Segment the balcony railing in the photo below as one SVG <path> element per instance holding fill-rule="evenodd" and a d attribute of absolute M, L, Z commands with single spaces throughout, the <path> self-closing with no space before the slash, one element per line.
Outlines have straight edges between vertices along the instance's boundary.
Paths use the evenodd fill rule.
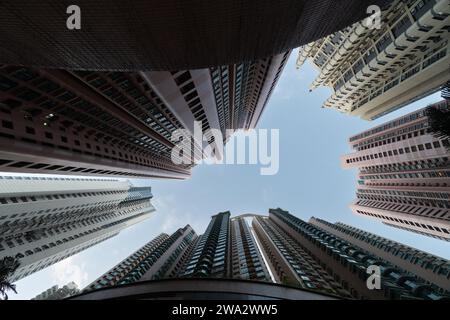
<path fill-rule="evenodd" d="M 418 63 L 412 66 L 408 69 L 399 74 L 396 78 L 390 80 L 389 82 L 382 85 L 378 88 L 371 91 L 373 92 L 368 99 L 366 95 L 356 102 L 352 108 L 351 111 L 357 110 L 359 108 L 363 105 L 374 99 L 380 95 L 385 93 L 410 78 L 414 75 L 419 73 L 443 58 L 447 55 L 447 47 L 445 47 L 435 53 L 431 57 L 421 59 Z"/>

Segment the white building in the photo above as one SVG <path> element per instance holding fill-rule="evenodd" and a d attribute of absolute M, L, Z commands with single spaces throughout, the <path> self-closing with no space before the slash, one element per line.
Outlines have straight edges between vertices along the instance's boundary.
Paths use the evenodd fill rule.
<path fill-rule="evenodd" d="M 324 102 L 323 107 L 332 108 L 344 113 L 371 120 L 386 114 L 438 90 L 450 79 L 450 50 L 449 45 L 450 5 L 449 0 L 411 0 L 405 1 L 395 0 L 390 7 L 381 13 L 380 29 L 374 24 L 369 25 L 365 22 L 361 22 L 300 48 L 297 63 L 298 68 L 308 59 L 321 71 L 311 86 L 311 90 L 321 85 L 333 88 L 333 94 Z"/>
<path fill-rule="evenodd" d="M 147 218 L 154 209 L 150 202 L 152 196 L 150 187 L 134 187 L 127 181 L 98 178 L 55 177 L 35 176 L 0 176 L 0 258 L 7 256 L 19 257 L 21 265 L 10 281 L 15 281 L 64 259 L 100 242 L 116 235 L 123 229 Z"/>
<path fill-rule="evenodd" d="M 58 285 L 56 285 L 50 288 L 33 298 L 30 300 L 60 300 L 77 294 L 81 292 L 80 291 L 76 283 L 75 282 L 71 282 L 61 287 L 60 289 Z"/>
<path fill-rule="evenodd" d="M 342 167 L 348 169 L 355 168 L 359 169 L 356 191 L 356 199 L 350 206 L 351 210 L 357 215 L 371 218 L 392 226 L 443 240 L 450 241 L 450 154 L 449 149 L 450 143 L 448 139 L 435 137 L 430 131 L 426 109 L 435 108 L 443 110 L 450 110 L 450 103 L 444 100 L 362 132 L 349 138 L 349 144 L 355 151 L 341 158 Z"/>

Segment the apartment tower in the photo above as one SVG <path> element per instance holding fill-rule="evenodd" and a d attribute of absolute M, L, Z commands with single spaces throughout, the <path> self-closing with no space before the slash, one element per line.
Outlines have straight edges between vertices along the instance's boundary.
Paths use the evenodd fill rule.
<path fill-rule="evenodd" d="M 198 241 L 196 242 L 191 254 L 187 261 L 183 270 L 180 274 L 181 277 L 191 277 L 226 278 L 230 278 L 231 274 L 230 265 L 231 265 L 230 246 L 230 211 L 225 211 L 212 216 L 211 220 L 205 232 L 199 236 Z"/>
<path fill-rule="evenodd" d="M 269 268 L 275 276 L 275 282 L 305 289 L 317 290 L 321 292 L 325 292 L 343 297 L 351 297 L 350 293 L 345 290 L 338 281 L 335 280 L 311 255 L 284 230 L 274 223 L 272 218 L 265 216 L 258 216 L 253 219 L 253 228 L 262 247 L 263 254 L 267 257 Z"/>
<path fill-rule="evenodd" d="M 449 109 L 449 100 L 444 100 L 368 130 L 349 138 L 349 143 L 354 152 L 341 158 L 343 168 L 359 168 L 358 181 L 356 189 L 356 200 L 349 206 L 355 214 L 378 220 L 388 225 L 444 240 L 450 241 L 450 154 L 449 149 L 450 143 L 448 139 L 435 137 L 430 130 L 427 113 L 428 108 Z"/>
<path fill-rule="evenodd" d="M 197 70 L 119 72 L 107 71 L 83 71 L 35 68 L 0 64 L 0 167 L 2 171 L 57 174 L 184 179 L 190 176 L 190 170 L 196 161 L 203 158 L 203 149 L 209 144 L 215 149 L 220 147 L 233 130 L 254 128 L 264 110 L 289 56 L 290 51 L 258 60 Z M 180 164 L 172 162 L 172 149 L 176 146 L 188 146 L 191 150 L 190 154 L 179 155 Z M 215 136 L 206 134 L 209 129 L 219 129 L 223 134 L 222 142 L 215 141 Z M 207 141 L 194 137 L 195 121 L 207 137 Z"/>
<path fill-rule="evenodd" d="M 334 224 L 313 217 L 308 223 L 281 209 L 269 209 L 269 216 L 246 214 L 230 218 L 230 212 L 222 212 L 213 216 L 204 234 L 197 238 L 189 225 L 170 236 L 164 234 L 160 235 L 88 286 L 80 299 L 101 299 L 135 297 L 154 299 L 160 297 L 170 298 L 211 299 L 217 298 L 236 299 L 242 296 L 247 298 L 276 297 L 334 299 L 388 299 L 437 300 L 450 298 L 450 262 L 444 259 L 341 223 Z M 369 286 L 370 267 L 377 269 L 380 286 L 375 288 Z"/>
<path fill-rule="evenodd" d="M 259 248 L 258 244 L 250 224 L 245 220 L 251 220 L 254 215 L 242 215 L 231 219 L 231 265 L 232 278 L 239 279 L 247 279 L 271 282 L 272 279 L 264 260 L 262 253 Z"/>
<path fill-rule="evenodd" d="M 309 221 L 309 223 L 336 236 L 377 256 L 383 260 L 416 276 L 425 282 L 441 289 L 442 292 L 450 292 L 450 262 L 445 259 L 397 242 L 377 235 L 342 223 L 331 223 L 321 219 L 312 217 Z"/>
<path fill-rule="evenodd" d="M 298 68 L 308 59 L 319 70 L 319 74 L 312 84 L 311 89 L 326 85 L 332 89 L 332 95 L 324 102 L 323 107 L 335 109 L 341 112 L 368 120 L 375 119 L 410 103 L 440 89 L 450 78 L 448 67 L 450 63 L 450 45 L 449 41 L 450 7 L 447 0 L 394 0 L 386 9 L 380 12 L 380 19 L 371 19 L 360 22 L 300 48 L 297 63 Z"/>
<path fill-rule="evenodd" d="M 70 282 L 60 288 L 58 285 L 53 286 L 45 291 L 44 291 L 35 297 L 30 300 L 61 300 L 80 293 L 80 291 L 78 288 L 77 284 L 74 282 Z"/>
<path fill-rule="evenodd" d="M 172 277 L 176 275 L 183 262 L 183 258 L 189 250 L 190 246 L 197 237 L 195 231 L 188 225 L 179 229 L 170 236 L 164 233 L 162 233 L 149 242 L 132 254 L 87 286 L 84 290 L 92 290 L 119 285 L 129 284 L 140 281 L 153 280 Z"/>
<path fill-rule="evenodd" d="M 134 187 L 129 182 L 104 178 L 82 177 L 8 176 L 0 176 L 0 258 L 11 256 L 19 259 L 20 266 L 10 280 L 16 281 L 116 235 L 122 230 L 149 217 L 154 209 L 150 202 L 152 196 L 150 187 Z"/>
<path fill-rule="evenodd" d="M 398 259 L 393 259 L 393 255 L 385 252 L 398 250 L 399 255 L 405 247 L 389 247 L 383 250 L 375 250 L 379 247 L 386 246 L 386 239 L 380 237 L 370 240 L 375 243 L 368 245 L 365 241 L 361 241 L 360 233 L 353 234 L 349 232 L 337 233 L 338 226 L 333 226 L 329 223 L 313 219 L 308 223 L 281 209 L 269 209 L 268 224 L 281 229 L 287 234 L 289 240 L 297 244 L 306 254 L 302 256 L 311 258 L 350 294 L 353 298 L 362 299 L 428 299 L 432 300 L 449 299 L 450 295 L 449 287 L 449 262 L 441 258 L 417 251 L 409 253 L 415 255 L 414 259 L 409 260 L 406 254 L 404 260 Z M 379 270 L 380 288 L 369 288 L 368 283 L 369 274 L 373 274 L 368 267 Z M 433 267 L 436 274 L 432 277 L 430 272 L 423 269 Z M 412 266 L 421 262 L 422 267 Z M 420 259 L 421 256 L 426 256 L 426 261 Z M 283 247 L 275 244 L 279 248 Z"/>

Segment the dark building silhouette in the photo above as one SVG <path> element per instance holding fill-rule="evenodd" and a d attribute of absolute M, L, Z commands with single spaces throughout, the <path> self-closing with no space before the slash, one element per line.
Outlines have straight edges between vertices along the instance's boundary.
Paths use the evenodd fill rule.
<path fill-rule="evenodd" d="M 184 1 L 171 0 L 159 1 L 136 0 L 126 1 L 99 0 L 94 2 L 86 0 L 77 1 L 81 14 L 81 30 L 67 30 L 66 21 L 70 15 L 65 13 L 70 3 L 57 0 L 29 1 L 6 0 L 0 3 L 0 63 L 68 69 L 103 70 L 173 70 L 205 68 L 261 59 L 287 51 L 342 29 L 366 16 L 367 7 L 371 5 L 386 5 L 390 0 L 313 0 L 260 1 L 256 0 L 226 0 L 210 1 L 206 0 Z"/>

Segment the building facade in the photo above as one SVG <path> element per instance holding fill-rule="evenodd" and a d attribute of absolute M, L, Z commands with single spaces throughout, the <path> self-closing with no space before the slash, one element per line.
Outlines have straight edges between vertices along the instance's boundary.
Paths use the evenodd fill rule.
<path fill-rule="evenodd" d="M 230 240 L 230 211 L 219 213 L 213 216 L 205 232 L 200 236 L 193 249 L 180 275 L 182 277 L 191 277 L 226 278 L 230 278 L 231 271 Z"/>
<path fill-rule="evenodd" d="M 204 158 L 203 149 L 210 144 L 214 149 L 220 146 L 213 136 L 207 135 L 208 141 L 202 141 L 202 137 L 194 137 L 195 122 L 198 122 L 200 130 L 217 129 L 224 133 L 222 143 L 227 139 L 226 129 L 234 130 L 254 128 L 264 110 L 289 56 L 290 52 L 284 53 L 254 61 L 205 69 L 170 71 L 109 72 L 56 70 L 0 65 L 0 169 L 4 171 L 77 175 L 148 177 L 184 179 L 190 176 L 190 170 L 197 160 Z M 190 146 L 190 154 L 180 156 L 180 165 L 172 161 L 172 149 L 177 145 Z M 182 136 L 177 136 L 178 129 L 184 129 Z"/>
<path fill-rule="evenodd" d="M 154 280 L 171 277 L 174 272 L 176 274 L 184 256 L 186 251 L 197 236 L 194 230 L 189 225 L 179 229 L 170 236 L 164 233 L 162 233 L 125 259 L 87 286 L 84 290 L 87 291 L 118 285 L 123 285 L 133 283 L 139 281 Z"/>
<path fill-rule="evenodd" d="M 361 248 L 402 269 L 410 273 L 415 275 L 426 282 L 440 288 L 444 291 L 450 292 L 450 262 L 445 259 L 394 241 L 342 223 L 331 223 L 321 219 L 312 217 L 309 221 L 309 223 L 347 241 L 352 244 Z"/>
<path fill-rule="evenodd" d="M 350 115 L 358 116 L 364 119 L 371 120 L 386 114 L 440 89 L 450 78 L 448 67 L 450 63 L 450 46 L 449 39 L 450 7 L 447 0 L 411 0 L 405 1 L 397 0 L 380 13 L 379 28 L 375 25 L 376 21 L 363 21 L 300 48 L 297 64 L 299 68 L 306 60 L 310 60 L 319 71 L 319 75 L 313 83 L 311 89 L 321 86 L 331 87 L 333 94 L 323 103 L 323 108 L 331 108 Z"/>
<path fill-rule="evenodd" d="M 433 300 L 450 299 L 450 264 L 447 260 L 340 223 L 333 224 L 313 217 L 308 223 L 279 208 L 269 210 L 269 216 L 246 214 L 230 218 L 230 212 L 222 212 L 213 216 L 204 234 L 198 237 L 188 225 L 169 236 L 163 233 L 99 278 L 86 288 L 88 295 L 80 295 L 78 299 L 101 299 L 135 297 L 146 297 L 150 299 L 161 297 L 170 298 L 213 299 L 220 296 L 224 299 L 241 299 L 237 293 L 251 291 L 254 297 L 278 296 L 278 290 L 304 293 L 303 299 L 314 299 L 310 294 L 335 299 L 411 299 L 416 300 L 429 299 Z M 379 287 L 371 288 L 369 284 L 370 268 L 378 269 Z M 257 293 L 252 287 L 267 291 Z M 266 283 L 267 288 L 258 284 Z"/>
<path fill-rule="evenodd" d="M 444 240 L 450 241 L 450 153 L 448 149 L 450 143 L 449 139 L 435 137 L 430 130 L 427 114 L 427 108 L 449 109 L 449 100 L 444 100 L 437 103 L 363 132 L 349 138 L 349 144 L 354 149 L 354 153 L 342 157 L 341 161 L 343 168 L 359 168 L 358 181 L 356 193 L 357 199 L 349 206 L 354 213 L 381 221 L 386 224 L 410 231 Z"/>
<path fill-rule="evenodd" d="M 232 278 L 237 279 L 247 279 L 271 282 L 272 280 L 269 272 L 257 243 L 255 236 L 252 232 L 252 229 L 247 221 L 245 215 L 231 218 L 231 266 Z"/>
<path fill-rule="evenodd" d="M 272 218 L 260 216 L 253 219 L 253 227 L 259 240 L 262 245 L 262 249 L 267 258 L 268 263 L 273 273 L 277 283 L 308 289 L 312 289 L 337 295 L 344 297 L 350 297 L 350 294 L 336 281 L 327 272 L 311 255 L 284 230 L 274 223 Z"/>
<path fill-rule="evenodd" d="M 75 282 L 71 282 L 61 287 L 60 289 L 58 285 L 56 285 L 50 288 L 33 298 L 30 300 L 59 300 L 67 298 L 80 293 L 80 291 L 78 288 L 77 284 Z"/>
<path fill-rule="evenodd" d="M 354 298 L 361 299 L 429 299 L 434 300 L 449 299 L 450 293 L 447 289 L 450 276 L 448 262 L 440 258 L 437 264 L 443 276 L 438 279 L 439 286 L 420 277 L 424 274 L 423 270 L 414 273 L 406 270 L 415 270 L 412 265 L 405 268 L 396 265 L 391 258 L 385 254 L 375 250 L 373 246 L 363 245 L 355 245 L 357 239 L 346 240 L 347 237 L 358 237 L 346 232 L 346 236 L 334 234 L 336 232 L 322 226 L 329 226 L 329 223 L 318 223 L 317 219 L 308 223 L 281 209 L 269 209 L 269 223 L 279 227 L 289 236 L 338 283 Z M 371 273 L 369 267 L 379 270 L 380 287 L 370 289 L 367 283 L 368 278 Z M 380 237 L 376 240 L 381 247 L 386 242 Z M 413 259 L 408 262 L 404 259 L 403 263 L 413 264 L 419 262 Z M 394 246 L 390 250 L 397 250 Z"/>
<path fill-rule="evenodd" d="M 230 219 L 230 212 L 222 212 L 213 216 L 204 234 L 198 236 L 189 225 L 179 229 L 170 236 L 166 234 L 161 234 L 87 286 L 83 291 L 89 291 L 119 285 L 128 285 L 137 282 L 175 278 L 221 278 L 273 282 L 270 274 L 249 224 L 246 220 L 247 216 L 240 216 Z"/>
<path fill-rule="evenodd" d="M 152 196 L 150 187 L 134 187 L 127 181 L 100 178 L 74 177 L 22 176 L 0 176 L 0 258 L 7 256 L 19 258 L 20 266 L 10 280 L 16 281 L 28 275 L 51 265 L 96 244 L 116 235 L 122 230 L 149 217 L 154 210 L 150 201 Z"/>

